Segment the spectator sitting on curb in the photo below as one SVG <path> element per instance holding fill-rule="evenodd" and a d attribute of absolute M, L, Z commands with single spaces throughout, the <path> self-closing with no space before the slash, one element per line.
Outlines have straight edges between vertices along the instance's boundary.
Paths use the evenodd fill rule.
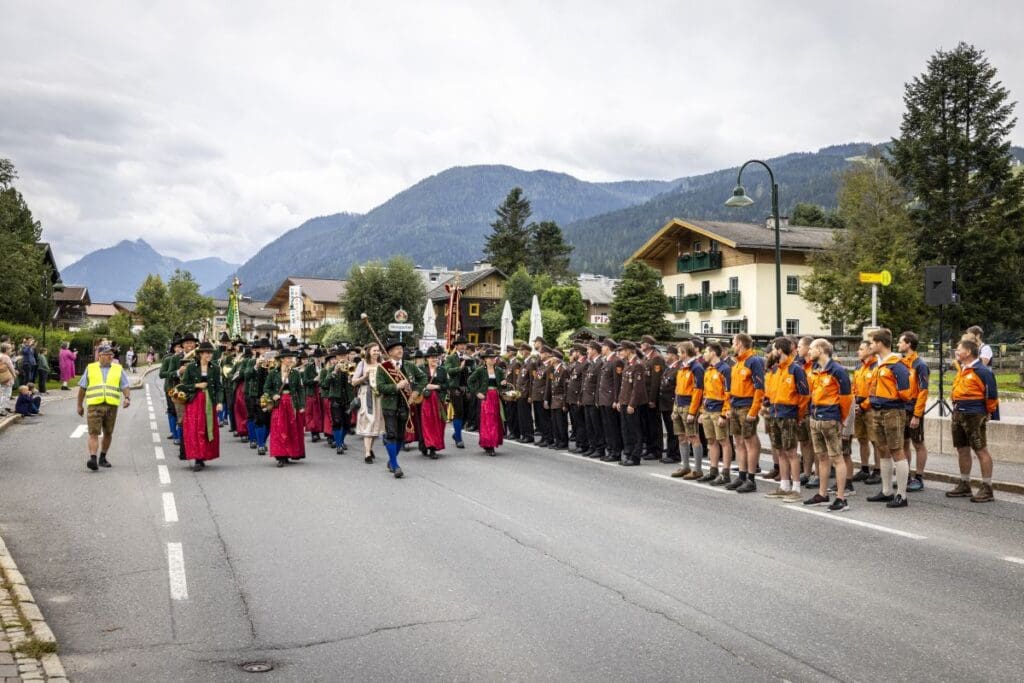
<path fill-rule="evenodd" d="M 26 418 L 27 417 L 39 414 L 41 399 L 38 395 L 34 395 L 32 391 L 28 385 L 20 385 L 19 392 L 14 411 Z"/>

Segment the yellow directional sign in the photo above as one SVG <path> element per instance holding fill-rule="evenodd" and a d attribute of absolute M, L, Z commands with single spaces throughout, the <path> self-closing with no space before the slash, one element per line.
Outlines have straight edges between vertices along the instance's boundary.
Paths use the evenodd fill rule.
<path fill-rule="evenodd" d="M 859 282 L 863 284 L 880 284 L 883 286 L 889 286 L 892 282 L 892 276 L 890 272 L 886 270 L 877 273 L 859 272 Z"/>

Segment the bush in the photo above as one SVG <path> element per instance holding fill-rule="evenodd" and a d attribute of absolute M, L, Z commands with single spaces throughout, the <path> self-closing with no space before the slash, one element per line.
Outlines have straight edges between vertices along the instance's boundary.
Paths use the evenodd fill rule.
<path fill-rule="evenodd" d="M 541 308 L 541 316 L 544 332 L 543 336 L 549 345 L 553 344 L 564 331 L 571 328 L 565 315 L 558 311 Z M 530 325 L 530 310 L 526 310 L 520 315 L 515 327 L 516 337 L 533 342 L 529 339 Z"/>

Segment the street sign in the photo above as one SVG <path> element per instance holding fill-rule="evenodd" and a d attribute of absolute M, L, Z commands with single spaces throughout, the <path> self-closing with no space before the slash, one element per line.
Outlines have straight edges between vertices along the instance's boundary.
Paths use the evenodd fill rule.
<path fill-rule="evenodd" d="M 859 282 L 863 284 L 880 284 L 883 286 L 889 286 L 892 282 L 892 276 L 890 272 L 886 270 L 877 273 L 863 272 L 859 272 Z"/>
<path fill-rule="evenodd" d="M 394 332 L 412 332 L 414 329 L 414 325 L 411 323 L 390 323 L 388 326 L 388 330 Z"/>
<path fill-rule="evenodd" d="M 400 308 L 394 312 L 394 319 L 396 323 L 406 323 L 408 319 L 408 313 L 404 309 Z"/>

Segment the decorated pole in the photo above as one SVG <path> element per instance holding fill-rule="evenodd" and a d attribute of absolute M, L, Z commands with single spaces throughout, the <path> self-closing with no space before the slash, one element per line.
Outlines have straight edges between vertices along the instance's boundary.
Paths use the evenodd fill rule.
<path fill-rule="evenodd" d="M 446 318 L 445 341 L 446 349 L 451 349 L 454 340 L 460 336 L 462 326 L 461 321 L 461 314 L 460 310 L 461 306 L 462 290 L 460 287 L 460 275 L 456 274 L 453 284 L 445 284 L 445 288 L 449 294 Z"/>
<path fill-rule="evenodd" d="M 228 291 L 228 307 L 226 317 L 226 326 L 229 336 L 236 338 L 240 337 L 241 333 L 241 323 L 239 309 L 240 282 L 237 276 L 234 276 L 232 287 Z"/>

